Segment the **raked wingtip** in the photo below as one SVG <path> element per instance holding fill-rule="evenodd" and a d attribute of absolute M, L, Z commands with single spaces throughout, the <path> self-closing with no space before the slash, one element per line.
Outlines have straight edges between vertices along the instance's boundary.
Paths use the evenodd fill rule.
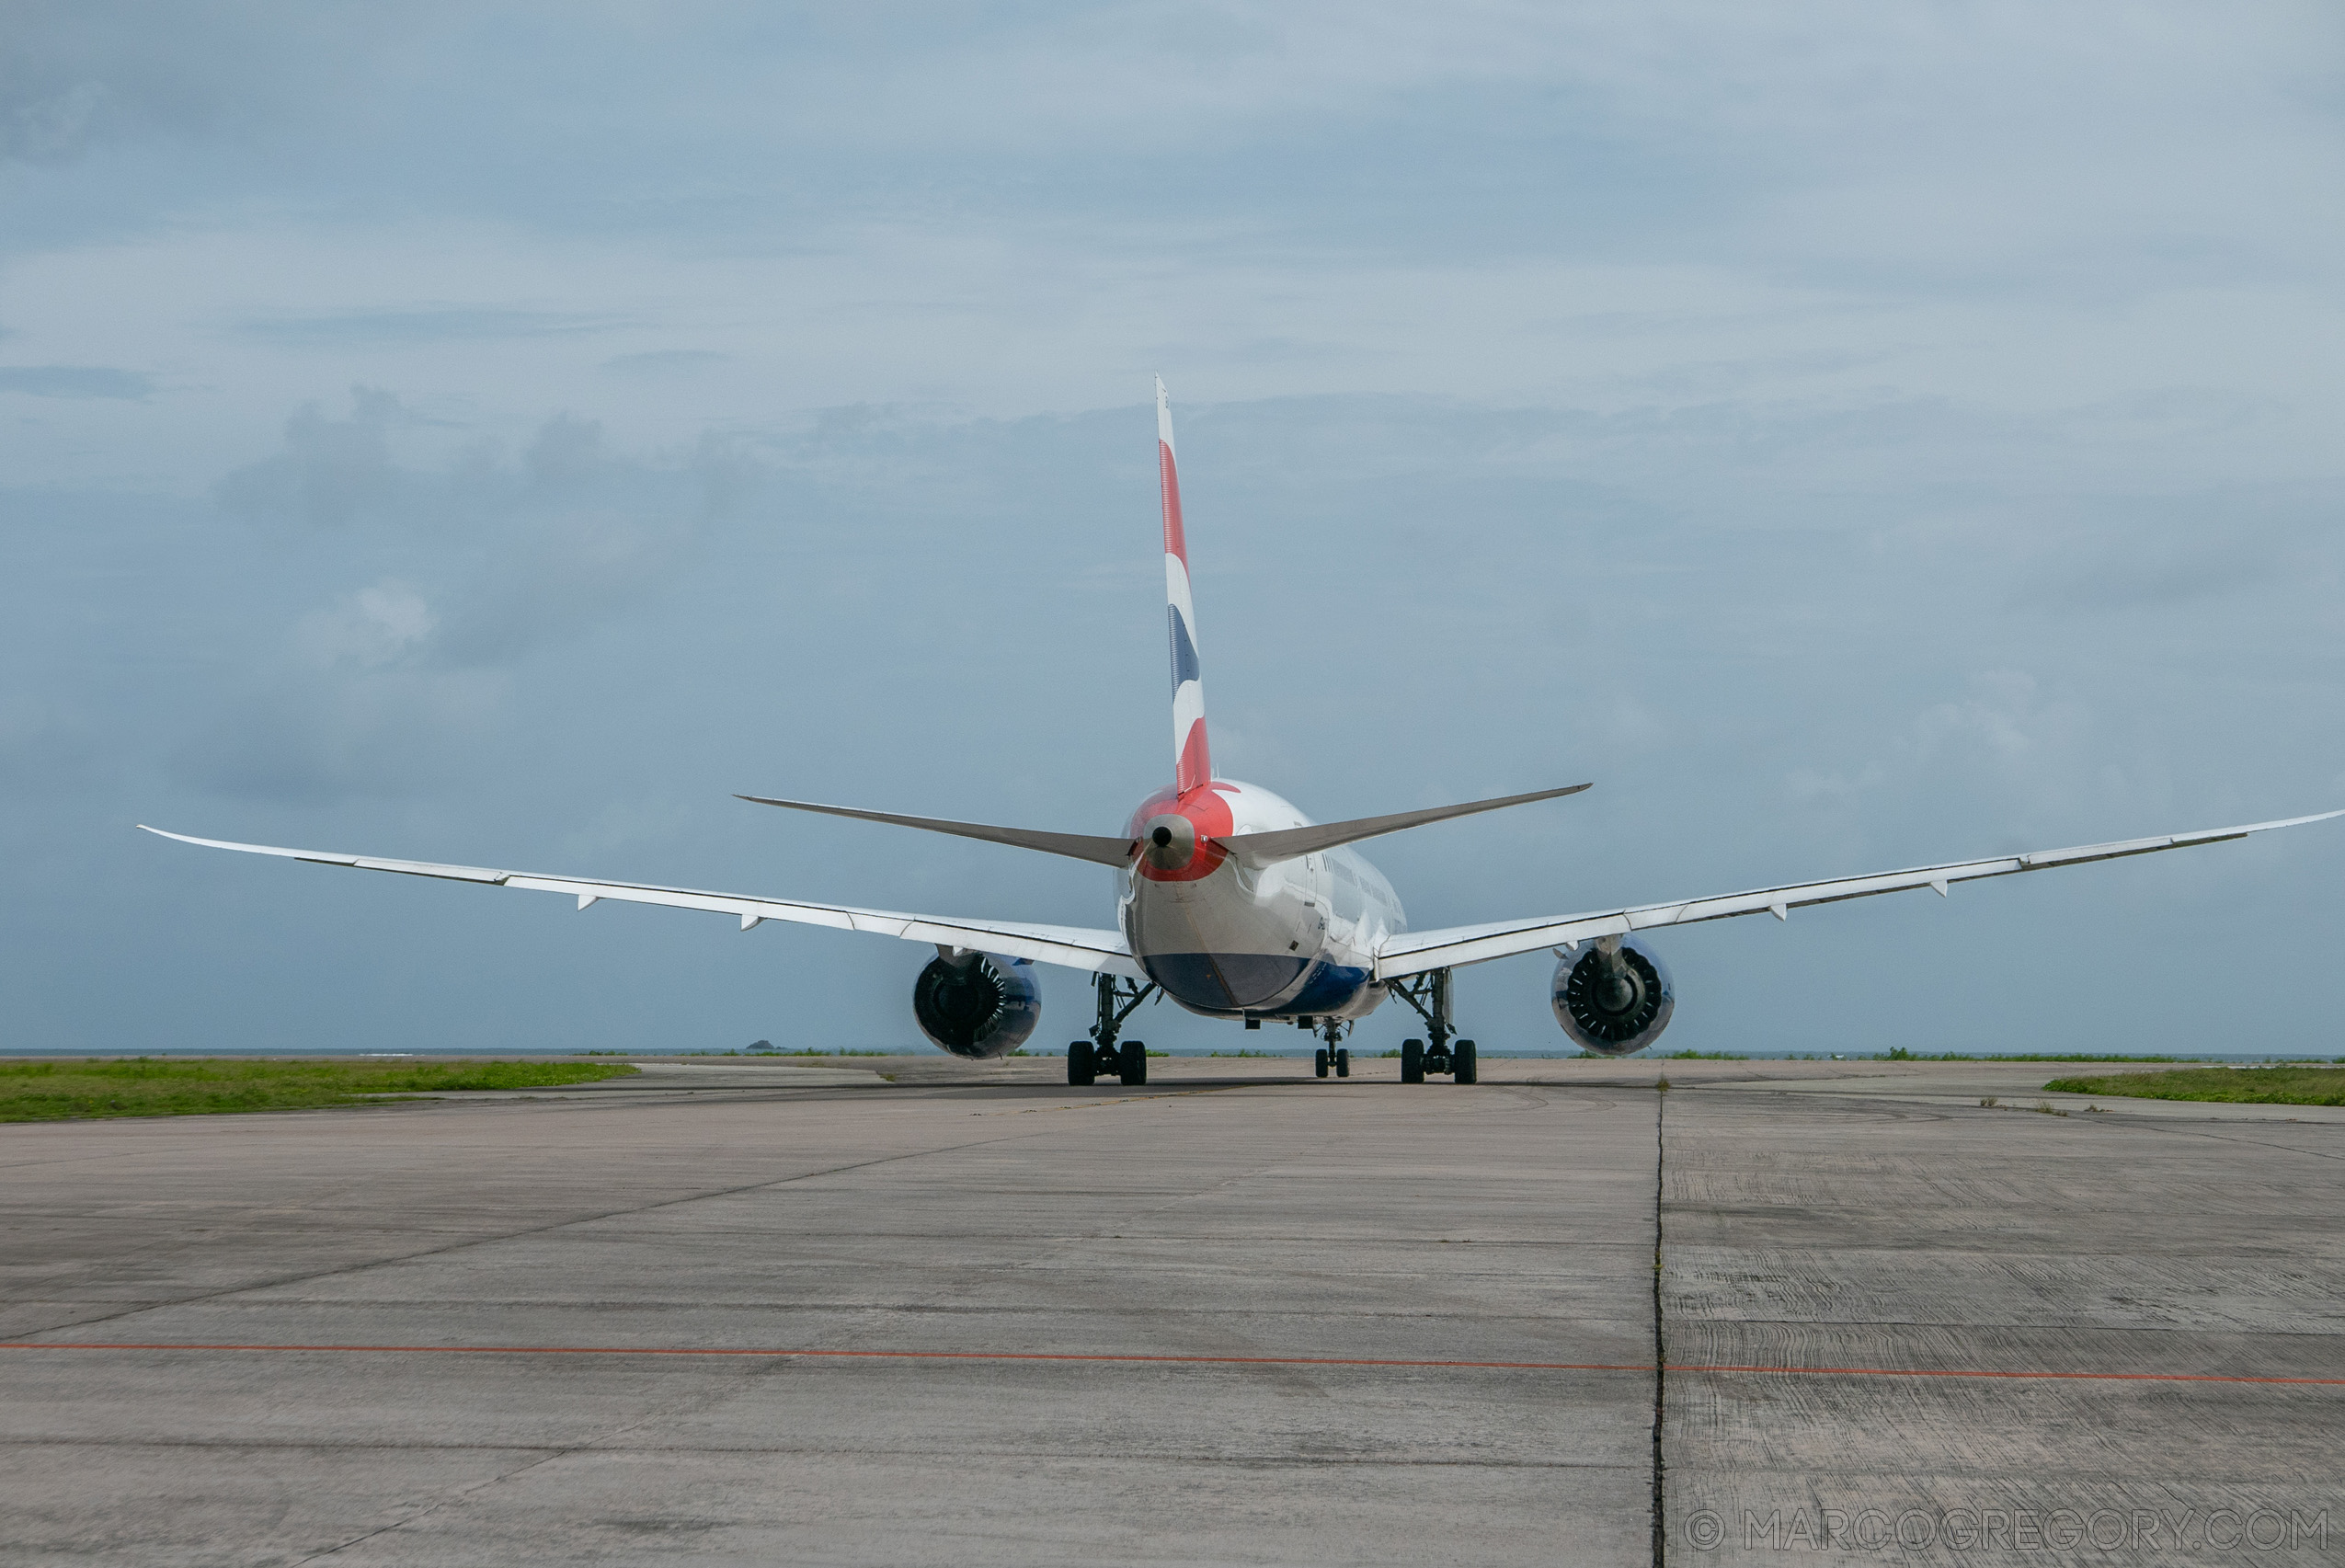
<path fill-rule="evenodd" d="M 2248 831 L 2257 831 L 2302 825 L 2345 817 L 2345 807 L 2332 810 L 2254 825 Z"/>

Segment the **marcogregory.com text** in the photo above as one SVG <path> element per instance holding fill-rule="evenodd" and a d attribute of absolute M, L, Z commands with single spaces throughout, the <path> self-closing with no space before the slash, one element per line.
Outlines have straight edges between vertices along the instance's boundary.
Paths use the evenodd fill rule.
<path fill-rule="evenodd" d="M 1684 1516 L 1679 1532 L 1683 1543 L 1699 1552 L 1720 1550 L 1883 1553 L 1931 1551 L 2042 1551 L 2051 1560 L 2082 1550 L 2101 1551 L 2326 1550 L 2329 1534 L 2329 1512 L 2269 1508 L 2187 1510 L 1954 1507 L 1907 1510 L 1742 1509 L 1738 1519 L 1714 1509 L 1699 1509 Z"/>

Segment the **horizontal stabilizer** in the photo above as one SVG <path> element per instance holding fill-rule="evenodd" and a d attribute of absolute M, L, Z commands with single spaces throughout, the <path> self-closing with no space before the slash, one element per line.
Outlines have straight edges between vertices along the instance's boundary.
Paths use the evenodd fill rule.
<path fill-rule="evenodd" d="M 1585 784 L 1449 806 L 1298 828 L 1234 835 L 1216 841 L 1224 848 L 1245 864 L 1260 865 L 1297 858 L 1335 847 L 1429 823 L 1576 794 L 1592 786 Z"/>
<path fill-rule="evenodd" d="M 1121 868 L 1132 864 L 1135 844 L 1129 838 L 1076 834 L 986 825 L 887 813 L 821 804 L 742 795 L 736 798 L 775 807 L 897 825 L 1044 852 Z"/>
<path fill-rule="evenodd" d="M 1228 836 L 1215 841 L 1245 864 L 1262 865 L 1298 858 L 1334 847 L 1433 822 L 1575 794 L 1592 786 L 1584 784 L 1491 799 L 1326 824 Z M 791 800 L 742 795 L 736 797 L 753 803 L 912 828 L 1058 854 L 1121 868 L 1130 864 L 1135 855 L 1135 841 L 1122 837 L 1075 834 L 970 823 Z"/>

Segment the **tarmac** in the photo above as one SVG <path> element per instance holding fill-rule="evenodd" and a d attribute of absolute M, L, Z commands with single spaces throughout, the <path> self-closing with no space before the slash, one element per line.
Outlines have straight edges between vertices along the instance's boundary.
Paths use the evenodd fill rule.
<path fill-rule="evenodd" d="M 1481 1084 L 1401 1086 L 1389 1060 L 1324 1082 L 1291 1059 L 1158 1059 L 1147 1088 L 1068 1089 L 1052 1058 L 974 1067 L 934 1055 L 822 1063 L 647 1060 L 641 1078 L 348 1110 L 0 1126 L 0 1563 L 955 1563 L 2337 1562 L 2345 1548 L 2345 1111 L 2051 1096 L 2049 1064 L 1484 1060 Z"/>

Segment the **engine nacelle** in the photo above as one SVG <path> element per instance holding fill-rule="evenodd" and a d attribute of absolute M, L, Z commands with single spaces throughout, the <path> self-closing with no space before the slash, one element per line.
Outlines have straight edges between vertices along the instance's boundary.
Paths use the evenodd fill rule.
<path fill-rule="evenodd" d="M 1674 987 L 1660 957 L 1633 937 L 1584 942 L 1575 952 L 1561 958 L 1552 979 L 1552 1012 L 1567 1035 L 1585 1050 L 1605 1056 L 1626 1056 L 1653 1043 L 1666 1027 L 1674 1010 Z"/>
<path fill-rule="evenodd" d="M 994 1059 L 1015 1050 L 1032 1035 L 1040 1018 L 1040 995 L 1030 960 L 965 951 L 951 958 L 939 956 L 924 967 L 914 985 L 913 1010 L 921 1029 L 932 1043 L 955 1056 L 970 1059 Z"/>

